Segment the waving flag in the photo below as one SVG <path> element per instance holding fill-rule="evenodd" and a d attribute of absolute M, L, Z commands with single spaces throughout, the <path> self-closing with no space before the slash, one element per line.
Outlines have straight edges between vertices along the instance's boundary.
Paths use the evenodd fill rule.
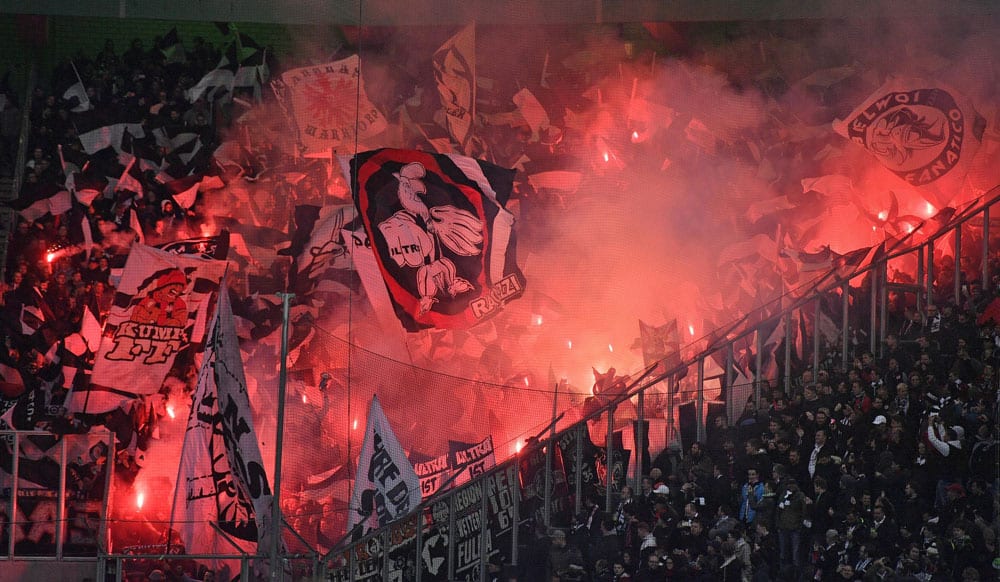
<path fill-rule="evenodd" d="M 348 530 L 360 526 L 362 534 L 402 517 L 417 507 L 422 499 L 420 481 L 413 467 L 395 436 L 382 409 L 377 396 L 373 396 L 369 410 L 364 440 L 358 462 L 357 474 L 351 499 L 348 520 Z"/>
<path fill-rule="evenodd" d="M 354 197 L 380 271 L 388 288 L 397 315 L 407 330 L 412 331 L 427 327 L 448 328 L 469 327 L 497 313 L 508 302 L 523 294 L 524 279 L 515 262 L 514 217 L 504 206 L 511 192 L 514 171 L 459 155 L 441 155 L 409 150 L 383 149 L 360 154 L 351 160 Z"/>
<path fill-rule="evenodd" d="M 385 130 L 387 126 L 386 119 L 367 97 L 360 73 L 360 58 L 356 55 L 339 61 L 294 69 L 285 72 L 273 87 L 295 130 L 304 156 L 309 157 L 329 157 L 331 149 L 354 148 L 356 140 L 363 143 Z"/>
<path fill-rule="evenodd" d="M 73 172 L 68 175 L 65 184 L 67 190 L 71 192 L 80 203 L 85 206 L 90 206 L 94 200 L 103 195 L 104 191 L 108 188 L 109 182 L 107 178 L 96 173 L 88 171 L 89 172 Z"/>
<path fill-rule="evenodd" d="M 835 121 L 833 127 L 837 133 L 863 147 L 876 157 L 882 165 L 908 183 L 932 192 L 939 207 L 945 205 L 960 188 L 983 135 L 985 123 L 965 97 L 939 83 L 920 80 L 892 78 L 870 96 L 844 120 Z"/>
<path fill-rule="evenodd" d="M 85 86 L 74 63 L 71 61 L 71 65 L 76 76 L 77 82 L 72 85 L 63 93 L 62 98 L 74 105 L 70 110 L 75 113 L 80 113 L 94 109 L 91 103 Z"/>
<path fill-rule="evenodd" d="M 170 369 L 178 352 L 202 338 L 193 337 L 198 312 L 211 293 L 217 290 L 226 262 L 167 252 L 135 243 L 128 257 L 115 299 L 104 328 L 104 333 L 95 361 L 90 390 L 73 391 L 73 401 L 66 405 L 70 410 L 97 413 L 117 407 L 124 398 L 157 392 Z"/>
<path fill-rule="evenodd" d="M 195 237 L 175 240 L 157 245 L 156 248 L 175 254 L 196 255 L 206 259 L 226 260 L 230 245 L 230 234 L 228 230 L 223 230 L 219 235 Z"/>
<path fill-rule="evenodd" d="M 233 553 L 232 549 L 209 524 L 214 523 L 248 552 L 253 553 L 257 544 L 266 544 L 275 531 L 270 521 L 272 497 L 255 431 L 228 290 L 223 285 L 194 396 L 181 456 L 178 484 L 176 488 L 171 518 L 172 532 L 175 528 L 187 553 Z"/>
<path fill-rule="evenodd" d="M 295 289 L 297 293 L 307 294 L 313 290 L 325 277 L 330 271 L 351 269 L 350 251 L 344 233 L 344 229 L 353 230 L 357 214 L 353 205 L 315 207 L 311 205 L 300 205 L 295 208 L 296 229 L 290 248 L 278 252 L 296 257 Z"/>
<path fill-rule="evenodd" d="M 70 210 L 72 206 L 71 194 L 58 184 L 50 182 L 39 184 L 30 191 L 30 195 L 14 201 L 10 205 L 15 208 L 26 221 L 33 222 L 48 214 L 55 216 L 63 214 Z"/>
<path fill-rule="evenodd" d="M 668 323 L 660 326 L 654 326 L 647 324 L 641 320 L 639 322 L 642 351 L 645 365 L 649 366 L 655 362 L 662 361 L 664 366 L 669 370 L 681 364 L 680 345 L 680 337 L 676 318 Z"/>
<path fill-rule="evenodd" d="M 230 94 L 228 90 L 233 84 L 235 79 L 233 71 L 227 68 L 220 67 L 212 70 L 205 74 L 194 87 L 185 91 L 185 96 L 189 102 L 193 103 L 203 96 L 209 101 L 213 100 L 218 96 Z"/>
<path fill-rule="evenodd" d="M 434 53 L 433 62 L 440 100 L 446 116 L 449 131 L 463 153 L 469 153 L 473 133 L 476 93 L 476 75 L 475 26 L 470 23 L 446 42 Z"/>
<path fill-rule="evenodd" d="M 163 55 L 167 64 L 174 63 L 184 63 L 186 60 L 186 54 L 182 43 L 180 40 L 176 27 L 173 27 L 155 46 Z"/>
<path fill-rule="evenodd" d="M 117 123 L 109 125 L 98 127 L 85 131 L 81 127 L 79 138 L 86 154 L 92 155 L 99 151 L 108 147 L 112 147 L 117 151 L 121 151 L 123 140 L 126 133 L 134 137 L 144 137 L 145 133 L 140 123 Z"/>

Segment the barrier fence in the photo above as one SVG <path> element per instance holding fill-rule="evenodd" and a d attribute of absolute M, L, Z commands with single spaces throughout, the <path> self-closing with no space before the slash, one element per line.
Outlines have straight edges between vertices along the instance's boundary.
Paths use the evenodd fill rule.
<path fill-rule="evenodd" d="M 114 441 L 109 431 L 59 436 L 39 431 L 0 431 L 0 495 L 1 511 L 0 552 L 8 559 L 22 558 L 37 559 L 96 558 L 106 539 L 108 499 L 113 469 Z"/>

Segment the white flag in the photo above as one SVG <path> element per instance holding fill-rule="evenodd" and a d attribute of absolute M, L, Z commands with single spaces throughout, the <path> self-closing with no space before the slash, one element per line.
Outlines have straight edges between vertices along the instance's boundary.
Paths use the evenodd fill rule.
<path fill-rule="evenodd" d="M 88 390 L 75 390 L 72 401 L 67 400 L 67 408 L 72 411 L 103 412 L 114 408 L 131 395 L 155 394 L 159 390 L 179 351 L 190 349 L 196 316 L 200 306 L 218 286 L 227 262 L 176 254 L 138 244 L 133 244 L 117 288 L 121 301 L 111 307 L 95 360 L 91 384 Z"/>
<path fill-rule="evenodd" d="M 907 183 L 933 196 L 935 204 L 940 208 L 947 204 L 960 190 L 972 159 L 980 143 L 985 125 L 968 100 L 955 91 L 939 83 L 909 78 L 895 78 L 888 81 L 872 94 L 844 120 L 835 120 L 832 128 L 839 134 L 864 148 L 874 155 L 882 165 Z"/>
<path fill-rule="evenodd" d="M 281 75 L 280 82 L 273 86 L 287 112 L 304 149 L 303 155 L 308 157 L 318 155 L 329 156 L 331 149 L 349 148 L 355 149 L 355 139 L 363 144 L 386 129 L 387 123 L 384 116 L 368 99 L 360 72 L 360 57 L 355 55 L 339 61 L 289 70 Z"/>
<path fill-rule="evenodd" d="M 129 223 L 130 229 L 135 232 L 139 244 L 145 244 L 145 239 L 142 227 L 138 217 L 138 210 L 133 206 L 129 211 L 130 216 Z"/>
<path fill-rule="evenodd" d="M 186 430 L 171 518 L 171 530 L 177 532 L 187 553 L 212 553 L 233 554 L 234 550 L 209 524 L 214 523 L 247 552 L 255 553 L 257 544 L 267 544 L 274 531 L 271 522 L 272 496 L 255 433 L 242 362 L 228 292 L 223 282 L 212 327 L 212 336 L 206 348 Z"/>
<path fill-rule="evenodd" d="M 78 82 L 70 86 L 63 94 L 63 99 L 68 101 L 74 98 L 77 98 L 77 104 L 72 107 L 71 111 L 75 113 L 81 113 L 93 109 L 85 87 L 81 81 Z"/>
<path fill-rule="evenodd" d="M 358 469 L 350 504 L 348 523 L 349 530 L 360 524 L 364 532 L 380 527 L 406 515 L 417 507 L 421 500 L 420 480 L 388 423 L 377 397 L 373 396 L 369 411 L 364 439 L 358 463 Z"/>

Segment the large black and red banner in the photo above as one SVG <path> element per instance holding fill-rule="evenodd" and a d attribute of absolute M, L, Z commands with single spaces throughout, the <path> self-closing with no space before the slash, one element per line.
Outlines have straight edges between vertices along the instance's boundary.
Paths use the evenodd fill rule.
<path fill-rule="evenodd" d="M 351 176 L 355 202 L 374 251 L 378 267 L 384 279 L 397 316 L 408 331 L 426 328 L 466 328 L 494 315 L 507 303 L 523 294 L 524 278 L 515 261 L 514 217 L 505 207 L 513 186 L 514 171 L 460 155 L 443 155 L 411 150 L 383 149 L 360 153 L 351 160 Z"/>

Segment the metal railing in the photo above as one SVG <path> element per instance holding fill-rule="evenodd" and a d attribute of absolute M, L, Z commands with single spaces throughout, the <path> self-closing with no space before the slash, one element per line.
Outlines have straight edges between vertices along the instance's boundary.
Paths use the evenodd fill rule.
<path fill-rule="evenodd" d="M 5 559 L 60 560 L 66 558 L 85 558 L 96 559 L 106 544 L 108 516 L 108 499 L 114 464 L 114 439 L 109 431 L 96 431 L 85 434 L 56 435 L 41 431 L 0 431 L 0 446 L 4 447 L 0 469 L 0 498 L 4 520 L 0 524 L 0 554 Z"/>

